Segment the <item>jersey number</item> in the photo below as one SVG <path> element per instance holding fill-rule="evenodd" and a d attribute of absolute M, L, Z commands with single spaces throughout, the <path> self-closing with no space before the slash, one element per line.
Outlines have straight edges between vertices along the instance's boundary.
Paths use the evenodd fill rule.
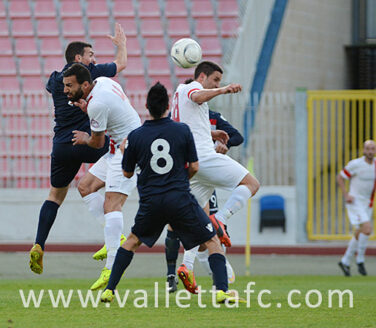
<path fill-rule="evenodd" d="M 178 103 L 179 101 L 179 96 L 177 92 L 176 92 L 174 96 L 173 103 L 174 104 L 172 109 L 171 116 L 172 120 L 177 121 L 175 122 L 180 122 L 179 109 Z"/>
<path fill-rule="evenodd" d="M 169 153 L 170 149 L 170 146 L 168 142 L 164 139 L 155 139 L 151 145 L 151 151 L 153 155 L 150 161 L 150 165 L 153 171 L 158 174 L 165 174 L 169 172 L 172 168 L 173 166 L 173 159 Z M 158 163 L 158 159 L 162 159 L 165 161 L 165 165 L 161 167 Z"/>

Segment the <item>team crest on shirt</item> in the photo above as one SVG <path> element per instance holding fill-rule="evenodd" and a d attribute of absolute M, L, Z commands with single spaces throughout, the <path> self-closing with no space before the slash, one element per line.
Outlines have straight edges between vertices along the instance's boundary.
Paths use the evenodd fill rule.
<path fill-rule="evenodd" d="M 212 223 L 208 223 L 206 226 L 207 229 L 211 232 L 213 232 L 213 228 Z"/>
<path fill-rule="evenodd" d="M 99 123 L 94 119 L 91 119 L 90 123 L 92 127 L 97 128 L 99 127 Z"/>

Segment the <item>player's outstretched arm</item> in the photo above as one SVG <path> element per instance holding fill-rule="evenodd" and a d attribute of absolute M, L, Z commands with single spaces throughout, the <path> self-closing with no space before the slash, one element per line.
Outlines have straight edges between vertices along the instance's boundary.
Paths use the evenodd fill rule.
<path fill-rule="evenodd" d="M 233 83 L 226 86 L 220 88 L 206 89 L 202 89 L 194 92 L 191 96 L 191 100 L 199 104 L 206 102 L 219 95 L 231 93 L 236 93 L 241 92 L 242 88 L 240 84 Z"/>
<path fill-rule="evenodd" d="M 115 23 L 115 32 L 114 36 L 108 35 L 108 36 L 116 47 L 117 47 L 117 52 L 116 57 L 114 61 L 117 67 L 117 73 L 118 73 L 125 69 L 127 65 L 127 56 L 126 41 L 126 37 L 124 31 L 122 27 L 119 23 Z"/>

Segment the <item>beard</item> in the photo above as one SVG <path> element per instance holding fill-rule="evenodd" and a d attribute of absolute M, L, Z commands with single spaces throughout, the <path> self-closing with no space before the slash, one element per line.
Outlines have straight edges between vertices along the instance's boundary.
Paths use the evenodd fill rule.
<path fill-rule="evenodd" d="M 77 102 L 79 100 L 83 98 L 83 92 L 80 88 L 78 91 L 73 94 L 68 94 L 68 98 L 73 104 L 73 102 Z"/>

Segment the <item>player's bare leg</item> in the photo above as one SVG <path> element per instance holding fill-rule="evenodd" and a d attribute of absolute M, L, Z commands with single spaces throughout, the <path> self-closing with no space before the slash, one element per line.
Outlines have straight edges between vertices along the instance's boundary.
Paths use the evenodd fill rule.
<path fill-rule="evenodd" d="M 35 243 L 30 251 L 29 257 L 30 257 L 29 265 L 31 270 L 40 275 L 43 271 L 43 264 L 44 246 L 51 228 L 56 218 L 57 212 L 59 207 L 63 202 L 67 194 L 70 185 L 61 188 L 51 187 L 50 190 L 49 195 L 47 199 L 42 206 L 40 212 L 37 234 L 36 238 Z"/>

